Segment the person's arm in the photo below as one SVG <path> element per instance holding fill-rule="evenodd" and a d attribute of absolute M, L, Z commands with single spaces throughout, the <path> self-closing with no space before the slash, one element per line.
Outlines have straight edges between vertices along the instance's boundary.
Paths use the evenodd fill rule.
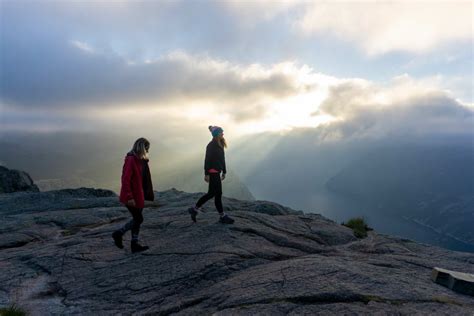
<path fill-rule="evenodd" d="M 223 148 L 222 150 L 221 158 L 222 160 L 222 164 L 223 168 L 222 169 L 222 173 L 221 180 L 224 180 L 226 177 L 227 170 L 226 169 L 225 154 Z"/>
<path fill-rule="evenodd" d="M 222 155 L 223 163 L 223 171 L 222 169 L 224 176 L 227 172 L 226 167 L 225 156 L 224 150 Z"/>
<path fill-rule="evenodd" d="M 125 194 L 127 202 L 128 201 L 133 200 L 133 196 L 131 188 L 131 180 L 133 172 L 133 157 L 127 157 L 125 160 L 123 168 L 122 177 L 122 190 Z"/>
<path fill-rule="evenodd" d="M 206 176 L 210 175 L 209 174 L 210 165 L 211 159 L 211 150 L 209 144 L 206 148 L 205 160 L 204 167 L 204 171 Z"/>

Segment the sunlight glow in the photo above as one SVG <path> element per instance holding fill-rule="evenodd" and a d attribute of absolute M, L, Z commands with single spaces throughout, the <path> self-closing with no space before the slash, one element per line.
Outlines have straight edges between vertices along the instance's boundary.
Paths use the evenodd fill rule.
<path fill-rule="evenodd" d="M 310 127 L 315 127 L 321 124 L 330 122 L 334 119 L 328 115 L 313 115 L 321 103 L 325 99 L 327 92 L 320 90 L 298 95 L 279 101 L 273 103 L 268 106 L 267 114 L 261 120 L 245 122 L 236 127 L 244 134 L 249 134 L 267 132 L 289 131 L 295 128 Z"/>

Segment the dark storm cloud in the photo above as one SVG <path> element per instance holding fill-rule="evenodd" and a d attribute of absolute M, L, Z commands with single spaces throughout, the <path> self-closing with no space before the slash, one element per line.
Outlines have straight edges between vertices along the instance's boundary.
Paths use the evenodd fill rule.
<path fill-rule="evenodd" d="M 113 104 L 132 102 L 153 103 L 160 103 L 168 101 L 192 99 L 214 100 L 224 102 L 269 96 L 274 97 L 281 97 L 297 92 L 299 88 L 292 78 L 276 71 L 268 74 L 244 77 L 240 74 L 242 70 L 223 63 L 210 60 L 191 57 L 184 54 L 172 54 L 150 62 L 131 63 L 120 57 L 112 55 L 104 55 L 78 48 L 73 42 L 64 42 L 36 46 L 34 55 L 20 51 L 18 55 L 12 48 L 5 49 L 2 59 L 2 98 L 8 103 L 21 106 L 37 106 L 52 107 L 72 105 Z"/>

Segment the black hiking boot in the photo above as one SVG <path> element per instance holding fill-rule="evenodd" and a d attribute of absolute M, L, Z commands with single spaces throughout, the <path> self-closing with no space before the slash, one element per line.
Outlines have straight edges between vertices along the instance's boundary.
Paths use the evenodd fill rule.
<path fill-rule="evenodd" d="M 148 246 L 144 246 L 140 245 L 137 241 L 132 241 L 131 244 L 131 252 L 134 253 L 141 252 L 149 249 L 149 247 Z"/>
<path fill-rule="evenodd" d="M 233 219 L 227 215 L 225 215 L 220 217 L 219 222 L 225 224 L 232 224 L 234 223 L 234 219 Z"/>
<path fill-rule="evenodd" d="M 190 213 L 192 221 L 195 222 L 196 222 L 196 218 L 198 213 L 194 207 L 190 207 L 188 210 L 189 214 Z"/>
<path fill-rule="evenodd" d="M 115 244 L 119 249 L 123 249 L 124 248 L 122 238 L 122 233 L 119 231 L 115 231 L 112 235 Z"/>

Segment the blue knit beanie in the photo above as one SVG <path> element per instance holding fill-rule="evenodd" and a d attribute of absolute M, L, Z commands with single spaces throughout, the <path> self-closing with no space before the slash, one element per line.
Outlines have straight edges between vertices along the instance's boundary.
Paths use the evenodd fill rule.
<path fill-rule="evenodd" d="M 217 126 L 210 126 L 208 127 L 213 137 L 217 137 L 219 134 L 223 133 L 223 129 L 221 127 Z"/>

